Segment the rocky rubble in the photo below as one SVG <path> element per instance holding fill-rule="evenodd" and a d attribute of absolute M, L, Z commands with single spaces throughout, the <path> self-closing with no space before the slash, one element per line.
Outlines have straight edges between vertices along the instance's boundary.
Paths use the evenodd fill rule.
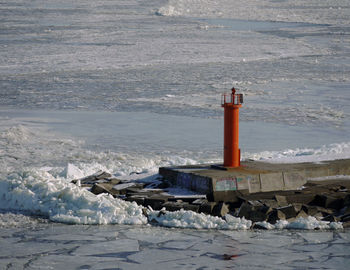
<path fill-rule="evenodd" d="M 215 192 L 202 197 L 198 196 L 171 196 L 167 192 L 170 185 L 166 180 L 162 179 L 157 186 L 135 181 L 125 181 L 115 178 L 110 174 L 101 171 L 89 176 L 81 179 L 73 180 L 72 182 L 88 189 L 95 194 L 107 193 L 115 197 L 136 203 L 145 207 L 150 207 L 155 210 L 165 209 L 169 211 L 176 211 L 182 209 L 216 216 L 223 217 L 227 214 L 238 217 L 245 217 L 253 222 L 252 228 L 262 229 L 263 227 L 255 223 L 264 221 L 274 224 L 279 220 L 285 220 L 292 222 L 298 218 L 312 216 L 322 221 L 339 222 L 343 222 L 343 227 L 350 227 L 350 180 L 342 179 L 338 179 L 323 181 L 308 181 L 306 185 L 300 190 L 251 193 L 240 191 Z"/>

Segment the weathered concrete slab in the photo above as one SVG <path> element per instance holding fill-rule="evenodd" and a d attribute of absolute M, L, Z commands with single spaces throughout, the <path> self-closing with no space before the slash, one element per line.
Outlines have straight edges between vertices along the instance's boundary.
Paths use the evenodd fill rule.
<path fill-rule="evenodd" d="M 261 190 L 263 192 L 271 191 L 276 190 L 284 190 L 283 173 L 281 172 L 274 173 L 276 172 L 272 173 L 268 173 L 260 174 Z"/>
<path fill-rule="evenodd" d="M 296 190 L 302 187 L 306 183 L 308 179 L 340 175 L 350 175 L 350 159 L 344 160 L 336 160 L 319 163 L 299 163 L 281 164 L 252 161 L 248 161 L 242 162 L 242 166 L 238 168 L 230 168 L 226 169 L 221 166 L 208 164 L 173 167 L 164 167 L 159 169 L 159 173 L 166 179 L 174 185 L 181 186 L 200 193 L 205 194 L 216 192 L 244 190 L 248 190 L 251 193 L 287 190 Z"/>

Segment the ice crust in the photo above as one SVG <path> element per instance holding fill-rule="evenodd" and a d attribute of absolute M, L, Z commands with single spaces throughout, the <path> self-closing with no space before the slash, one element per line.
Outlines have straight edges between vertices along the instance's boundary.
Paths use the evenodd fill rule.
<path fill-rule="evenodd" d="M 350 159 L 350 142 L 345 142 L 343 143 L 339 143 L 327 145 L 317 148 L 308 148 L 292 149 L 288 149 L 281 151 L 265 151 L 258 153 L 243 153 L 244 158 L 265 161 L 275 163 L 291 163 L 314 162 L 320 162 L 329 160 L 344 159 Z"/>
<path fill-rule="evenodd" d="M 200 17 L 220 17 L 241 19 L 248 20 L 254 20 L 298 22 L 317 23 L 348 24 L 349 6 L 347 0 L 328 0 L 324 1 L 312 0 L 293 0 L 293 4 L 287 1 L 249 0 L 244 1 L 218 0 L 170 0 L 167 4 L 159 8 L 155 13 L 163 16 L 177 16 Z M 310 9 L 315 12 L 310 14 Z M 293 8 L 291 13 L 291 5 Z"/>
<path fill-rule="evenodd" d="M 163 210 L 159 211 L 149 211 L 149 220 L 166 227 L 186 228 L 203 229 L 237 230 L 245 230 L 250 229 L 252 225 L 252 221 L 242 218 L 234 217 L 228 214 L 223 218 L 213 216 L 209 216 L 202 213 L 199 214 L 192 211 L 186 211 L 182 209 L 178 211 L 171 212 Z M 269 230 L 276 229 L 280 230 L 285 229 L 301 229 L 306 230 L 323 229 L 321 230 L 330 229 L 343 229 L 341 222 L 336 222 L 320 221 L 313 217 L 310 216 L 306 218 L 299 218 L 292 222 L 289 222 L 285 220 L 280 220 L 274 225 L 265 221 L 255 223 Z"/>

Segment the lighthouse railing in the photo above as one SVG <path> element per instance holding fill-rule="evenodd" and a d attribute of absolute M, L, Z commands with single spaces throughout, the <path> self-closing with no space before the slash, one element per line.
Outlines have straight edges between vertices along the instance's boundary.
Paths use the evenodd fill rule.
<path fill-rule="evenodd" d="M 238 105 L 242 104 L 243 102 L 243 94 L 239 94 L 224 93 L 221 97 L 221 105 L 227 104 Z"/>

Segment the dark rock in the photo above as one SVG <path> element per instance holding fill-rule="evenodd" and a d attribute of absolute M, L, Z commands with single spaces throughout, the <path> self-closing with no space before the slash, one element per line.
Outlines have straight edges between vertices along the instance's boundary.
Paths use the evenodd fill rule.
<path fill-rule="evenodd" d="M 169 201 L 183 200 L 181 201 L 191 203 L 194 201 L 198 199 L 198 197 L 196 196 L 175 196 L 177 197 L 169 198 Z"/>
<path fill-rule="evenodd" d="M 148 218 L 148 212 L 146 208 L 142 208 L 142 214 Z"/>
<path fill-rule="evenodd" d="M 330 214 L 333 214 L 333 210 L 324 208 L 322 207 L 311 205 L 303 205 L 302 208 L 302 210 L 306 212 L 309 216 L 316 216 L 318 212 L 322 214 L 322 216 L 326 216 Z"/>
<path fill-rule="evenodd" d="M 208 202 L 208 201 L 209 200 L 205 199 L 199 198 L 201 199 L 197 199 L 192 202 L 192 204 L 197 205 L 201 205 Z"/>
<path fill-rule="evenodd" d="M 328 215 L 324 217 L 323 216 L 322 221 L 336 222 L 339 222 L 340 220 L 341 219 L 332 215 Z"/>
<path fill-rule="evenodd" d="M 161 189 L 165 189 L 170 187 L 170 183 L 167 181 L 163 181 L 159 183 L 156 187 L 156 188 Z"/>
<path fill-rule="evenodd" d="M 145 198 L 144 203 L 145 206 L 149 206 L 153 208 L 152 209 L 156 210 L 160 210 L 165 202 L 168 201 L 168 197 L 155 195 L 156 196 L 148 197 L 150 198 Z"/>
<path fill-rule="evenodd" d="M 254 210 L 254 207 L 250 204 L 247 203 L 247 202 L 243 202 L 238 211 L 237 215 L 242 218 L 242 217 L 246 217 L 244 218 L 249 219 L 251 214 Z"/>
<path fill-rule="evenodd" d="M 168 201 L 163 204 L 163 208 L 164 207 L 169 211 L 177 211 L 181 209 L 187 210 L 190 211 L 198 212 L 199 208 L 199 205 L 193 205 L 186 202 L 180 202 Z"/>
<path fill-rule="evenodd" d="M 319 212 L 314 215 L 312 216 L 319 220 L 322 220 L 324 217 L 326 215 L 320 212 Z"/>
<path fill-rule="evenodd" d="M 350 206 L 350 194 L 347 194 L 345 197 L 343 202 L 344 206 Z"/>
<path fill-rule="evenodd" d="M 162 207 L 165 207 L 166 210 L 171 211 L 177 211 L 183 208 L 184 203 L 175 202 L 173 201 L 169 201 L 164 203 L 163 203 Z"/>
<path fill-rule="evenodd" d="M 208 194 L 207 195 L 207 200 L 213 202 L 237 202 L 239 201 L 238 194 L 236 191 L 215 191 Z"/>
<path fill-rule="evenodd" d="M 204 203 L 200 205 L 199 210 L 200 213 L 211 214 L 212 214 L 212 213 L 214 206 L 218 203 L 212 202 L 206 202 L 208 203 Z"/>
<path fill-rule="evenodd" d="M 343 215 L 350 214 L 350 206 L 346 206 L 341 210 L 343 211 L 341 211 Z"/>
<path fill-rule="evenodd" d="M 195 205 L 187 203 L 184 203 L 183 208 L 185 210 L 192 211 L 198 213 L 199 211 L 200 206 L 199 205 Z"/>
<path fill-rule="evenodd" d="M 280 206 L 276 200 L 260 200 L 261 204 L 262 202 L 263 204 L 264 205 L 271 208 L 276 208 L 280 207 Z"/>
<path fill-rule="evenodd" d="M 221 203 L 217 203 L 214 207 L 212 211 L 212 215 L 222 217 L 226 215 L 229 211 L 229 209 L 228 205 L 223 202 L 219 202 Z"/>
<path fill-rule="evenodd" d="M 134 195 L 146 197 L 150 197 L 156 195 L 158 195 L 163 192 L 162 190 L 158 190 L 157 188 L 157 190 L 147 189 L 134 189 L 133 192 L 128 193 L 127 195 L 130 196 L 134 196 Z"/>
<path fill-rule="evenodd" d="M 252 227 L 252 229 L 265 230 L 267 230 L 267 228 L 263 226 L 256 223 L 254 223 Z"/>
<path fill-rule="evenodd" d="M 307 218 L 309 216 L 305 211 L 301 210 L 300 210 L 297 215 L 296 218 Z"/>
<path fill-rule="evenodd" d="M 134 185 L 125 189 L 127 195 L 128 194 L 133 194 L 138 193 L 142 190 L 143 186 L 143 184 L 138 183 Z"/>
<path fill-rule="evenodd" d="M 248 203 L 248 204 L 253 206 L 256 207 L 260 207 L 264 205 L 263 203 L 257 200 L 249 200 L 245 202 Z"/>
<path fill-rule="evenodd" d="M 113 176 L 111 174 L 106 172 L 101 171 L 99 172 L 98 172 L 94 174 L 96 179 L 98 180 L 106 178 L 109 178 Z"/>
<path fill-rule="evenodd" d="M 346 214 L 348 215 L 344 215 L 340 217 L 341 222 L 350 222 L 350 214 Z"/>
<path fill-rule="evenodd" d="M 240 217 L 244 217 L 254 222 L 267 220 L 269 214 L 272 210 L 271 208 L 264 206 L 255 206 L 245 202 L 245 203 L 242 204 L 238 211 L 237 215 Z"/>
<path fill-rule="evenodd" d="M 277 208 L 277 210 L 281 211 L 285 216 L 286 219 L 295 218 L 297 215 L 297 211 L 296 211 L 294 206 L 292 205 L 288 205 L 288 206 Z"/>
<path fill-rule="evenodd" d="M 79 179 L 82 185 L 83 184 L 93 184 L 98 181 L 103 179 L 112 177 L 112 175 L 106 172 L 100 171 L 92 175 Z M 79 180 L 74 180 L 71 182 L 75 183 Z"/>
<path fill-rule="evenodd" d="M 309 205 L 314 205 L 327 208 L 339 209 L 342 208 L 343 204 L 343 199 L 341 198 L 336 198 L 330 195 L 326 195 L 322 194 L 324 195 L 316 195 L 313 201 L 309 203 L 311 204 Z"/>
<path fill-rule="evenodd" d="M 136 195 L 132 196 L 130 196 L 125 199 L 126 201 L 135 202 L 139 205 L 144 205 L 145 197 Z"/>
<path fill-rule="evenodd" d="M 163 210 L 160 210 L 157 216 L 158 217 L 160 217 L 166 214 L 167 213 Z"/>
<path fill-rule="evenodd" d="M 315 194 L 305 194 L 301 193 L 301 194 L 288 195 L 287 198 L 287 200 L 288 204 L 292 204 L 297 203 L 305 204 L 305 205 L 310 203 L 310 202 L 314 200 L 315 196 Z"/>
<path fill-rule="evenodd" d="M 91 192 L 95 194 L 96 195 L 103 193 L 110 193 L 111 187 L 108 183 L 107 185 L 103 183 L 97 183 L 93 185 L 91 189 Z"/>
<path fill-rule="evenodd" d="M 122 181 L 122 180 L 115 178 L 109 178 L 108 181 L 111 185 L 116 185 L 121 183 Z"/>
<path fill-rule="evenodd" d="M 343 222 L 342 226 L 344 227 L 342 228 L 350 228 L 350 221 L 345 221 L 347 222 Z"/>
<path fill-rule="evenodd" d="M 267 221 L 272 224 L 274 224 L 279 220 L 286 220 L 286 216 L 285 215 L 282 211 L 276 209 L 272 211 L 271 211 L 268 216 Z"/>
<path fill-rule="evenodd" d="M 300 212 L 302 210 L 302 206 L 304 206 L 300 203 L 294 203 L 292 204 L 297 212 Z"/>
<path fill-rule="evenodd" d="M 117 194 L 123 194 L 123 195 L 127 194 L 127 189 L 131 188 L 132 187 L 136 187 L 137 185 L 137 183 L 133 182 L 127 182 L 129 183 L 124 183 L 115 185 L 113 186 L 110 192 L 114 195 Z"/>
<path fill-rule="evenodd" d="M 279 195 L 275 195 L 275 199 L 278 204 L 278 206 L 283 207 L 283 206 L 287 206 L 289 204 L 287 200 L 287 197 L 285 196 Z"/>

